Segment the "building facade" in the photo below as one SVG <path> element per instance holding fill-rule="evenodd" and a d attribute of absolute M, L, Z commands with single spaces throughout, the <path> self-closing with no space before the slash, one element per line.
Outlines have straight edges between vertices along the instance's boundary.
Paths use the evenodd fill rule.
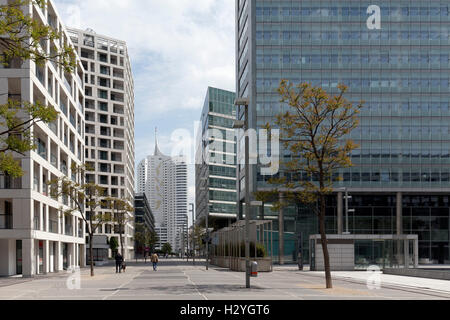
<path fill-rule="evenodd" d="M 21 178 L 15 179 L 0 173 L 0 276 L 22 275 L 26 277 L 60 271 L 76 266 L 85 266 L 85 224 L 80 213 L 75 211 L 68 216 L 60 212 L 70 210 L 70 203 L 66 197 L 51 197 L 48 181 L 65 176 L 78 182 L 79 176 L 71 171 L 71 164 L 80 165 L 84 162 L 84 92 L 83 81 L 85 72 L 80 60 L 76 56 L 76 69 L 70 74 L 55 62 L 47 62 L 41 66 L 29 61 L 12 60 L 8 67 L 0 66 L 0 104 L 6 104 L 8 99 L 25 102 L 40 103 L 54 107 L 59 113 L 57 120 L 51 124 L 37 123 L 30 129 L 37 148 L 24 156 L 14 155 L 16 160 L 20 161 L 24 174 Z M 48 1 L 44 10 L 32 2 L 23 7 L 24 14 L 31 14 L 33 19 L 60 32 L 61 38 L 57 41 L 41 41 L 41 48 L 48 54 L 56 52 L 65 46 L 74 47 L 52 1 Z M 3 6 L 7 1 L 0 1 Z"/>
<path fill-rule="evenodd" d="M 86 174 L 86 180 L 97 184 L 104 188 L 109 196 L 127 200 L 130 205 L 134 204 L 135 177 L 134 100 L 134 82 L 126 42 L 97 34 L 92 30 L 80 30 L 69 28 L 68 32 L 82 61 L 85 71 L 85 91 L 86 147 L 85 154 L 86 162 L 95 170 Z M 134 216 L 130 212 L 124 232 L 125 254 L 125 259 L 133 258 L 134 243 L 132 239 L 134 234 Z M 117 226 L 112 223 L 104 223 L 95 235 L 111 237 L 119 237 Z M 98 212 L 107 213 L 109 209 L 99 208 Z"/>
<path fill-rule="evenodd" d="M 196 148 L 196 166 L 195 170 L 196 180 L 196 220 L 197 224 L 205 225 L 207 214 L 208 216 L 208 227 L 218 229 L 228 226 L 236 220 L 236 146 L 235 131 L 232 127 L 236 116 L 236 109 L 234 105 L 235 93 L 215 88 L 209 87 L 206 95 L 201 117 Z"/>
<path fill-rule="evenodd" d="M 360 117 L 360 126 L 349 135 L 361 147 L 351 154 L 354 167 L 339 171 L 342 181 L 335 184 L 335 194 L 328 201 L 326 223 L 328 233 L 343 233 L 344 222 L 343 187 L 350 193 L 349 206 L 356 211 L 349 214 L 349 232 L 356 234 L 419 234 L 419 258 L 421 263 L 449 263 L 449 216 L 450 166 L 448 122 L 450 118 L 449 92 L 449 13 L 450 1 L 310 1 L 236 0 L 236 61 L 237 75 L 236 86 L 239 97 L 248 97 L 250 101 L 249 120 L 251 128 L 259 128 L 288 107 L 279 104 L 279 97 L 276 90 L 282 78 L 298 83 L 306 82 L 323 88 L 330 94 L 337 93 L 338 82 L 350 87 L 345 97 L 353 103 L 365 101 Z M 317 220 L 309 210 L 295 206 L 284 211 L 284 229 L 280 236 L 285 243 L 283 256 L 286 261 L 295 260 L 298 235 L 302 234 L 304 241 L 304 255 L 308 256 L 308 234 L 317 233 Z M 252 166 L 250 175 L 251 191 L 270 189 L 266 176 L 261 175 L 258 166 Z M 266 208 L 267 217 L 278 222 L 278 216 Z M 244 190 L 241 184 L 238 198 L 242 205 Z M 244 178 L 243 167 L 238 172 L 238 179 Z M 289 153 L 282 151 L 282 157 L 289 157 Z"/>
<path fill-rule="evenodd" d="M 135 233 L 147 231 L 150 232 L 155 232 L 155 220 L 145 193 L 136 193 L 135 196 L 134 206 L 135 208 Z M 135 239 L 135 253 L 139 256 L 144 255 L 145 251 L 145 248 L 139 247 Z"/>
<path fill-rule="evenodd" d="M 153 156 L 149 156 L 146 160 L 141 161 L 137 171 L 139 171 L 137 185 L 144 186 L 147 199 L 149 199 L 151 209 L 155 218 L 155 229 L 158 234 L 159 242 L 155 249 L 161 249 L 165 243 L 170 243 L 174 252 L 177 252 L 179 244 L 177 238 L 180 228 L 185 228 L 184 225 L 187 220 L 187 167 L 185 159 L 181 156 L 173 157 L 165 155 L 159 150 L 157 141 L 155 141 L 155 151 Z M 146 174 L 142 174 L 145 170 Z"/>

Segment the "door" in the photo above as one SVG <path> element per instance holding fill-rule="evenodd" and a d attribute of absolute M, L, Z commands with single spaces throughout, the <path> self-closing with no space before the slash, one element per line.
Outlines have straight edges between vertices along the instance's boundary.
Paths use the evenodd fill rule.
<path fill-rule="evenodd" d="M 22 240 L 16 240 L 16 273 L 17 275 L 21 275 L 22 273 Z"/>

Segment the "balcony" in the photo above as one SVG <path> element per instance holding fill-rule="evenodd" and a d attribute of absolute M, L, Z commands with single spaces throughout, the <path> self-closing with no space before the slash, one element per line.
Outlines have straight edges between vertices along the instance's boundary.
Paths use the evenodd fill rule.
<path fill-rule="evenodd" d="M 77 105 L 79 110 L 83 113 L 84 113 L 84 109 L 82 103 L 78 101 L 77 100 Z"/>
<path fill-rule="evenodd" d="M 8 229 L 13 229 L 13 219 L 12 215 L 0 215 L 0 230 L 3 229 L 3 230 Z"/>
<path fill-rule="evenodd" d="M 22 187 L 22 178 L 13 178 L 7 175 L 5 175 L 2 173 L 0 173 L 0 190 L 6 189 L 4 190 L 13 189 L 21 189 Z"/>
<path fill-rule="evenodd" d="M 65 235 L 68 236 L 73 236 L 73 227 L 70 225 L 65 225 Z"/>
<path fill-rule="evenodd" d="M 67 106 L 61 99 L 61 104 L 60 102 L 61 106 L 60 107 L 62 111 L 64 114 L 65 115 L 67 116 Z"/>
<path fill-rule="evenodd" d="M 67 79 L 63 76 L 63 81 L 66 88 L 71 95 L 72 93 L 72 87 Z"/>
<path fill-rule="evenodd" d="M 37 216 L 35 216 L 34 219 L 34 230 L 40 230 L 40 218 Z"/>
<path fill-rule="evenodd" d="M 76 123 L 75 118 L 71 113 L 70 118 L 70 123 L 74 126 L 72 127 L 76 128 Z"/>
<path fill-rule="evenodd" d="M 67 166 L 64 164 L 62 164 L 60 170 L 66 177 L 68 174 Z"/>
<path fill-rule="evenodd" d="M 78 74 L 77 72 L 75 75 L 75 79 L 78 84 L 82 89 L 83 87 L 83 83 L 79 75 Z"/>
<path fill-rule="evenodd" d="M 50 220 L 49 223 L 49 232 L 52 233 L 58 234 L 58 221 Z"/>
<path fill-rule="evenodd" d="M 50 157 L 50 162 L 56 169 L 57 167 L 57 156 L 53 154 L 51 154 Z"/>
<path fill-rule="evenodd" d="M 90 40 L 86 40 L 86 38 L 83 43 L 84 43 L 85 46 L 89 46 L 90 47 L 95 48 L 95 46 L 94 41 Z"/>
<path fill-rule="evenodd" d="M 124 102 L 124 101 L 123 97 L 117 96 L 115 95 L 111 95 L 111 100 L 114 101 Z"/>
<path fill-rule="evenodd" d="M 48 126 L 51 131 L 57 136 L 57 124 L 54 122 L 50 122 L 52 123 L 48 123 Z"/>

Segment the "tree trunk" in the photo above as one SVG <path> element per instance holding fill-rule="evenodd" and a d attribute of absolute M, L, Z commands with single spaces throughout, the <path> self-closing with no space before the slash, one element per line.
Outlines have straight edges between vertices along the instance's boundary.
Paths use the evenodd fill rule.
<path fill-rule="evenodd" d="M 329 255 L 328 248 L 326 233 L 325 226 L 325 212 L 326 208 L 325 203 L 325 197 L 322 195 L 320 195 L 320 203 L 319 222 L 321 238 L 322 247 L 324 258 L 324 262 L 326 281 L 326 287 L 327 289 L 331 289 L 333 287 L 332 284 L 331 272 Z"/>
<path fill-rule="evenodd" d="M 93 252 L 93 234 L 91 233 L 89 233 L 89 241 L 90 245 L 89 249 L 90 261 L 91 277 L 95 276 L 94 275 L 94 269 Z"/>
<path fill-rule="evenodd" d="M 123 240 L 122 225 L 119 224 L 119 234 L 121 246 L 121 253 L 124 260 L 125 258 L 124 252 L 125 253 L 124 247 Z"/>

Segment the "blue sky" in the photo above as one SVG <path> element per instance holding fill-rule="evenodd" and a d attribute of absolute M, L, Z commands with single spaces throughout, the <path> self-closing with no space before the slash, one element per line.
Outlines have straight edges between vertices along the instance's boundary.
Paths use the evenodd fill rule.
<path fill-rule="evenodd" d="M 58 11 L 66 25 L 82 29 L 91 28 L 97 33 L 126 41 L 131 59 L 135 85 L 136 145 L 136 163 L 154 151 L 154 130 L 158 126 L 158 140 L 161 151 L 170 155 L 173 144 L 170 139 L 172 133 L 177 129 L 188 129 L 193 137 L 194 122 L 199 120 L 207 87 L 210 86 L 233 91 L 235 86 L 234 1 L 229 0 L 61 0 L 54 0 Z M 189 171 L 189 199 L 193 202 L 194 186 L 193 166 Z"/>

